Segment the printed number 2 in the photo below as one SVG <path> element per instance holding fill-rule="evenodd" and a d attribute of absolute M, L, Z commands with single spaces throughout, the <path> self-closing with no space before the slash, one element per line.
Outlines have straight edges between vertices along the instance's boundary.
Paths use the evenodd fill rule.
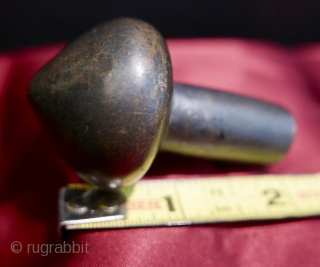
<path fill-rule="evenodd" d="M 264 196 L 265 195 L 268 195 L 273 196 L 269 199 L 268 204 L 269 205 L 274 205 L 281 204 L 285 204 L 285 202 L 278 201 L 281 196 L 280 192 L 278 190 L 274 189 L 267 189 L 263 191 Z"/>
<path fill-rule="evenodd" d="M 170 211 L 175 211 L 175 210 L 171 196 L 167 196 L 163 198 L 166 200 L 168 207 L 169 211 L 172 212 Z"/>

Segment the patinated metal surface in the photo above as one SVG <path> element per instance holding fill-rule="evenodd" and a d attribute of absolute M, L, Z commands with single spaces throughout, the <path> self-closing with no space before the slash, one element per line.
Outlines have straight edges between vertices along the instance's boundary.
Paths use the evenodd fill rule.
<path fill-rule="evenodd" d="M 285 154 L 290 146 L 295 134 L 295 123 L 293 117 L 285 110 L 279 106 L 233 94 L 216 90 L 211 90 L 180 84 L 175 84 L 172 103 L 172 108 L 169 125 L 166 137 L 162 145 L 163 150 L 189 155 L 208 158 L 263 164 L 271 163 L 280 160 Z"/>
<path fill-rule="evenodd" d="M 163 38 L 152 26 L 139 20 L 123 18 L 98 26 L 69 45 L 58 55 L 36 74 L 29 86 L 29 98 L 50 137 L 63 158 L 81 177 L 87 181 L 100 186 L 114 188 L 129 184 L 142 177 L 151 164 L 157 152 L 168 123 L 169 110 L 172 94 L 172 76 L 170 58 Z"/>
<path fill-rule="evenodd" d="M 83 179 L 98 186 L 113 188 L 128 185 L 141 178 L 149 168 L 166 133 L 161 149 L 178 153 L 216 159 L 243 161 L 254 163 L 270 163 L 281 159 L 291 144 L 295 130 L 294 120 L 289 113 L 280 107 L 259 101 L 227 93 L 184 85 L 176 84 L 172 95 L 172 73 L 169 55 L 163 38 L 153 27 L 146 23 L 138 20 L 123 18 L 98 26 L 69 45 L 55 58 L 36 74 L 29 87 L 29 98 L 52 141 L 63 158 Z M 172 112 L 169 120 L 172 98 L 173 98 Z"/>

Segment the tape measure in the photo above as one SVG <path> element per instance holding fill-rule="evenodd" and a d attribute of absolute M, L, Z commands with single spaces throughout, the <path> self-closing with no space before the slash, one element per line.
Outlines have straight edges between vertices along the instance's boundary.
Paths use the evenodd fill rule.
<path fill-rule="evenodd" d="M 70 203 L 90 190 L 91 186 L 84 184 L 74 184 L 62 189 L 60 196 L 60 225 L 68 229 L 122 228 L 131 227 L 172 226 L 196 224 L 258 220 L 268 220 L 305 217 L 320 215 L 320 174 L 309 174 L 307 175 L 260 175 L 218 178 L 175 179 L 143 180 L 135 184 L 124 200 L 119 202 L 109 197 L 109 204 L 101 204 L 101 197 L 105 197 L 109 193 L 100 193 L 99 197 L 94 199 L 95 204 L 87 203 L 77 204 L 72 208 Z"/>

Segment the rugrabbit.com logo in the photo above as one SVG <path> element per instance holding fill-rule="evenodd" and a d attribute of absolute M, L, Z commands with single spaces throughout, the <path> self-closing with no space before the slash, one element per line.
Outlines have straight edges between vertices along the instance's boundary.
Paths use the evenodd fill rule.
<path fill-rule="evenodd" d="M 82 242 L 80 244 L 76 243 L 73 240 L 70 244 L 64 242 L 60 244 L 28 244 L 22 245 L 22 243 L 18 241 L 13 241 L 15 242 L 12 242 L 10 247 L 12 252 L 15 253 L 19 253 L 23 251 L 32 254 L 39 254 L 42 256 L 46 256 L 52 253 L 71 254 L 84 253 L 88 254 L 89 252 L 89 243 L 85 242 L 86 243 Z"/>

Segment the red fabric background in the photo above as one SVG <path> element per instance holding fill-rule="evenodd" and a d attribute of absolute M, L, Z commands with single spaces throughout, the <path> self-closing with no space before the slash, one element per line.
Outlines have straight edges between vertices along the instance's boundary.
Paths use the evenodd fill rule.
<path fill-rule="evenodd" d="M 42 266 L 43 264 L 55 266 L 239 266 L 320 266 L 320 218 L 281 221 L 283 222 L 254 222 L 143 229 L 73 231 L 67 233 L 67 242 L 88 243 L 89 254 L 51 254 L 45 257 L 35 253 L 27 253 L 27 244 L 54 244 L 59 242 L 57 227 L 57 209 L 58 189 L 68 183 L 78 181 L 75 175 L 56 154 L 46 138 L 27 101 L 26 93 L 28 84 L 33 74 L 62 48 L 62 44 L 50 46 L 32 48 L 0 54 L 0 266 Z M 298 133 L 288 154 L 281 162 L 266 167 L 255 167 L 229 163 L 222 163 L 167 154 L 160 154 L 146 177 L 164 176 L 165 177 L 184 174 L 193 175 L 228 175 L 252 173 L 310 173 L 320 171 L 320 44 L 308 45 L 301 47 L 290 48 L 264 42 L 229 39 L 208 39 L 204 40 L 167 40 L 173 63 L 175 81 L 225 90 L 277 103 L 291 111 L 297 121 Z M 13 241 L 19 241 L 24 246 L 20 254 L 11 253 L 10 246 Z"/>

